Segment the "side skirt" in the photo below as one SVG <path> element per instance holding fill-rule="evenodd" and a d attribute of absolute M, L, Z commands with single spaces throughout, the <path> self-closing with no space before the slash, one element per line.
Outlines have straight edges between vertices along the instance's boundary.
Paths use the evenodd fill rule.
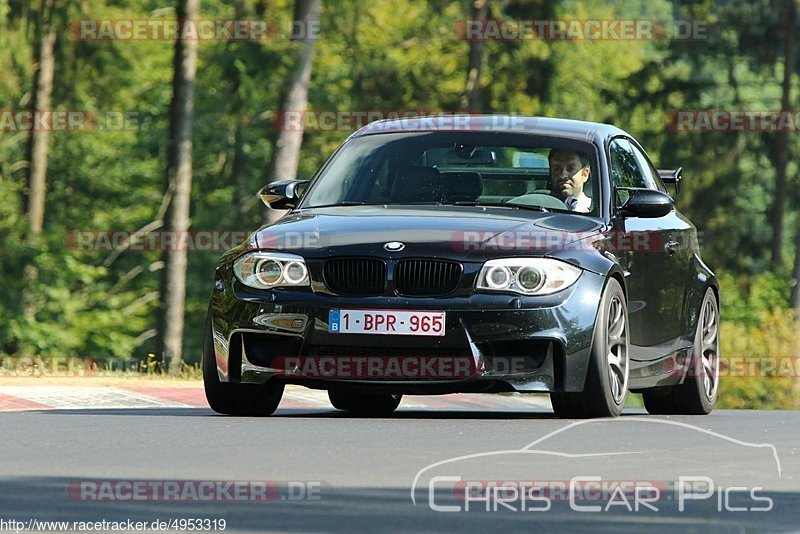
<path fill-rule="evenodd" d="M 629 390 L 637 394 L 642 390 L 651 388 L 676 385 L 682 382 L 690 365 L 691 351 L 691 343 L 676 350 L 673 342 L 668 344 L 645 348 L 636 347 L 637 351 L 646 350 L 651 357 L 654 352 L 659 351 L 663 356 L 654 358 L 650 357 L 645 361 L 630 359 Z"/>

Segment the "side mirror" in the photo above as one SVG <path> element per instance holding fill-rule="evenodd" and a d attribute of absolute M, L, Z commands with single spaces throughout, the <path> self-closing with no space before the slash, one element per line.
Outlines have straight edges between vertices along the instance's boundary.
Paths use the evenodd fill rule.
<path fill-rule="evenodd" d="M 680 183 L 682 179 L 682 167 L 672 170 L 659 169 L 658 172 L 660 179 L 666 184 L 674 184 L 676 196 L 679 192 L 680 188 Z"/>
<path fill-rule="evenodd" d="M 666 215 L 672 211 L 674 207 L 674 202 L 671 196 L 663 192 L 644 188 L 625 188 L 621 190 L 629 194 L 628 198 L 618 211 L 618 215 L 647 218 L 654 218 Z"/>
<path fill-rule="evenodd" d="M 259 194 L 261 201 L 271 209 L 282 210 L 294 208 L 297 202 L 307 186 L 310 180 L 298 180 L 283 180 L 274 182 L 269 184 L 262 189 Z"/>

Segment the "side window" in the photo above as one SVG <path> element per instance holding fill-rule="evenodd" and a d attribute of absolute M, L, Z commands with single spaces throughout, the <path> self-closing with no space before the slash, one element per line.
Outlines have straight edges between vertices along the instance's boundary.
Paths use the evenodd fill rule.
<path fill-rule="evenodd" d="M 635 155 L 641 169 L 647 188 L 664 192 L 667 192 L 651 163 L 640 149 L 631 143 L 629 143 Z"/>
<path fill-rule="evenodd" d="M 637 188 L 648 187 L 636 156 L 631 145 L 627 140 L 619 138 L 612 141 L 610 146 L 611 168 L 612 179 L 616 188 L 624 188 L 617 190 L 617 205 L 624 204 L 629 195 L 624 189 L 633 187 Z"/>

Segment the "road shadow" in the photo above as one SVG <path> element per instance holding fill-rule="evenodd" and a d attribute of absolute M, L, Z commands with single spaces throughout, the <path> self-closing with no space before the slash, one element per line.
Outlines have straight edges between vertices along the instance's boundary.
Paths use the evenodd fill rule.
<path fill-rule="evenodd" d="M 360 416 L 330 408 L 280 408 L 270 417 L 278 419 L 372 419 L 395 420 L 551 420 L 558 419 L 552 411 L 543 409 L 528 411 L 516 410 L 434 409 L 401 409 L 388 416 Z M 19 411 L 6 413 L 16 413 L 63 416 L 78 415 L 109 416 L 164 417 L 237 417 L 219 414 L 208 408 L 163 408 L 155 407 L 153 408 L 94 408 Z M 635 409 L 624 413 L 619 417 L 640 416 L 647 412 Z M 251 419 L 264 419 L 260 418 L 247 417 Z"/>
<path fill-rule="evenodd" d="M 619 506 L 607 512 L 585 513 L 575 511 L 563 502 L 554 503 L 549 510 L 536 512 L 505 509 L 491 510 L 477 502 L 470 510 L 450 513 L 432 511 L 426 494 L 413 505 L 408 487 L 380 487 L 335 488 L 323 485 L 315 500 L 275 500 L 268 502 L 197 502 L 125 501 L 101 502 L 85 500 L 66 490 L 75 480 L 65 477 L 31 477 L 0 480 L 0 506 L 5 520 L 66 521 L 70 522 L 117 521 L 151 522 L 156 520 L 189 519 L 226 520 L 226 532 L 301 531 L 334 532 L 352 531 L 437 532 L 460 530 L 475 532 L 495 532 L 510 529 L 608 532 L 777 531 L 793 531 L 797 528 L 796 511 L 800 505 L 800 492 L 762 492 L 775 502 L 771 512 L 719 512 L 716 499 L 694 503 L 681 513 L 675 503 L 661 502 L 658 511 L 644 510 L 633 513 Z M 436 491 L 433 502 L 453 504 L 453 494 Z"/>

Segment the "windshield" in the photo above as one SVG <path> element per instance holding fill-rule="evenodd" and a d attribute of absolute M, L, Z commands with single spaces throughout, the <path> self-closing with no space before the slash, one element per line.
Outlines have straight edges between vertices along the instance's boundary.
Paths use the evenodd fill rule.
<path fill-rule="evenodd" d="M 348 141 L 334 157 L 310 187 L 301 203 L 300 208 L 361 204 L 389 204 L 502 205 L 510 207 L 528 207 L 598 215 L 599 211 L 596 197 L 598 172 L 596 152 L 591 143 L 551 137 L 518 133 L 456 132 L 405 132 L 364 136 Z"/>

